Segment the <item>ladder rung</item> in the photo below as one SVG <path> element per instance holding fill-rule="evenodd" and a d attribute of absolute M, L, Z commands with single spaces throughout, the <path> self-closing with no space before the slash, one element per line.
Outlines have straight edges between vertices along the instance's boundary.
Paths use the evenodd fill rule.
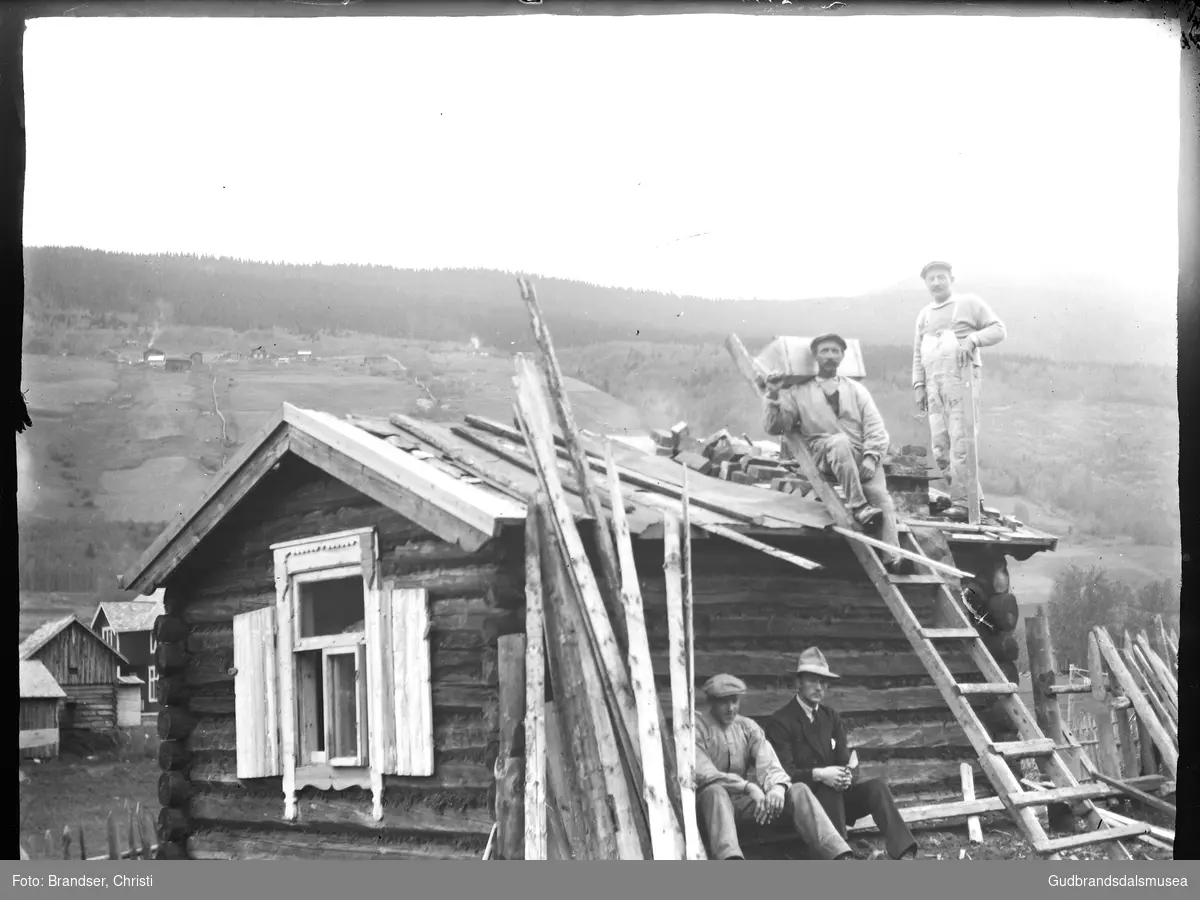
<path fill-rule="evenodd" d="M 1045 841 L 1035 846 L 1036 852 L 1047 854 L 1126 839 L 1149 833 L 1151 827 L 1143 822 L 1132 825 L 1113 828 L 1103 828 L 1081 834 Z"/>
<path fill-rule="evenodd" d="M 924 637 L 930 640 L 975 639 L 979 637 L 978 632 L 972 628 L 922 628 L 921 632 Z"/>
<path fill-rule="evenodd" d="M 994 742 L 991 746 L 992 751 L 1008 759 L 1018 759 L 1039 756 L 1048 756 L 1054 753 L 1056 749 L 1053 739 L 1043 738 L 1034 740 L 1006 742 Z"/>
<path fill-rule="evenodd" d="M 974 683 L 956 684 L 957 691 L 961 694 L 1013 695 L 1019 691 L 1019 685 L 1009 683 Z"/>
<path fill-rule="evenodd" d="M 945 579 L 936 574 L 899 574 L 897 575 L 889 575 L 888 579 L 891 583 L 899 585 L 914 584 L 945 584 Z"/>
<path fill-rule="evenodd" d="M 1085 784 L 1076 786 L 1024 792 L 1008 795 L 1012 805 L 1017 808 L 1041 806 L 1057 803 L 1117 796 L 1121 793 L 1118 789 L 1110 788 L 1106 785 Z"/>

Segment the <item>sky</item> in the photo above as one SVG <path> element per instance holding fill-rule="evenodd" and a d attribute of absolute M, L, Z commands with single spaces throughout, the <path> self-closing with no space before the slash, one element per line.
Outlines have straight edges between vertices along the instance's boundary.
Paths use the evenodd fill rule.
<path fill-rule="evenodd" d="M 27 159 L 25 242 L 137 252 L 187 252 L 265 260 L 373 263 L 409 268 L 485 267 L 702 296 L 781 298 L 857 294 L 912 278 L 929 258 L 950 259 L 959 275 L 1002 273 L 1062 280 L 1078 273 L 1137 285 L 1174 306 L 1178 248 L 1179 43 L 1177 22 L 1114 19 L 897 16 L 805 17 L 729 15 L 586 17 L 527 15 L 483 18 L 203 19 L 43 19 L 30 22 L 25 39 Z"/>

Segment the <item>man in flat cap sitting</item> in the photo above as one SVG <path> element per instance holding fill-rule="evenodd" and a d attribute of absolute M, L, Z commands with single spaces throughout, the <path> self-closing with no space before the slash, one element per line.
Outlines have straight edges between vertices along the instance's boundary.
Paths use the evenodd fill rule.
<path fill-rule="evenodd" d="M 968 519 L 969 483 L 978 473 L 968 472 L 968 441 L 977 441 L 979 426 L 979 392 L 982 362 L 980 348 L 992 346 L 1006 339 L 1006 327 L 987 303 L 974 294 L 955 294 L 953 290 L 954 277 L 950 263 L 935 260 L 923 267 L 920 274 L 933 300 L 918 313 L 914 341 L 912 376 L 915 402 L 919 413 L 927 413 L 934 453 L 937 464 L 949 481 L 952 506 L 948 516 L 962 521 Z M 964 404 L 965 382 L 963 372 L 973 372 L 974 433 L 968 435 Z"/>
<path fill-rule="evenodd" d="M 754 822 L 761 826 L 788 827 L 800 836 L 808 851 L 823 859 L 853 859 L 851 850 L 806 784 L 792 784 L 759 724 L 739 714 L 740 699 L 747 686 L 733 675 L 719 674 L 709 679 L 702 688 L 709 700 L 709 710 L 696 713 L 696 780 L 698 817 L 712 858 L 744 860 L 736 825 Z"/>
<path fill-rule="evenodd" d="M 782 436 L 786 443 L 803 442 L 819 469 L 835 476 L 843 492 L 846 505 L 858 523 L 866 527 L 882 521 L 880 539 L 892 546 L 898 546 L 897 518 L 881 463 L 888 450 L 890 439 L 882 418 L 868 390 L 859 382 L 838 375 L 847 345 L 841 336 L 832 333 L 817 337 L 811 343 L 812 353 L 817 362 L 818 372 L 814 379 L 783 390 L 782 384 L 786 376 L 774 373 L 767 378 L 763 414 L 763 427 L 769 435 Z M 882 562 L 892 571 L 899 571 L 902 557 L 881 551 Z"/>
<path fill-rule="evenodd" d="M 869 813 L 885 839 L 888 856 L 894 859 L 917 856 L 918 846 L 896 806 L 889 787 L 883 779 L 859 777 L 857 765 L 852 766 L 846 730 L 837 712 L 824 704 L 827 683 L 840 677 L 829 671 L 823 652 L 812 646 L 801 653 L 796 671 L 797 693 L 787 705 L 773 714 L 766 726 L 766 733 L 783 767 L 794 783 L 811 785 L 814 794 L 841 835 L 847 835 L 847 826 Z"/>

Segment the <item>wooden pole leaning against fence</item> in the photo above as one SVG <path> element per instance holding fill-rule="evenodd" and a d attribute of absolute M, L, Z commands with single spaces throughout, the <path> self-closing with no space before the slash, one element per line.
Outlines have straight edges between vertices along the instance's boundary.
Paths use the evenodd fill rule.
<path fill-rule="evenodd" d="M 1165 729 L 1114 645 L 1106 629 L 1096 626 L 1092 633 L 1103 656 L 1114 676 L 1123 687 L 1142 721 L 1147 725 L 1152 739 L 1160 754 L 1164 765 L 1173 779 L 1177 777 L 1178 759 L 1178 752 L 1170 736 Z"/>
<path fill-rule="evenodd" d="M 1079 749 L 1068 746 L 1063 727 L 1061 710 L 1057 696 L 1050 689 L 1056 684 L 1056 666 L 1048 620 L 1039 607 L 1038 615 L 1027 617 L 1024 621 L 1035 716 L 1040 728 L 1059 747 L 1068 747 L 1061 751 L 1065 764 L 1076 781 L 1083 781 L 1084 775 Z M 1066 804 L 1052 804 L 1047 811 L 1052 820 L 1065 819 L 1072 809 Z"/>
<path fill-rule="evenodd" d="M 1094 635 L 1089 635 L 1089 652 L 1088 663 L 1091 691 L 1083 696 L 1084 705 L 1095 721 L 1097 742 L 1095 760 L 1099 770 L 1114 778 L 1121 778 L 1120 762 L 1114 734 L 1112 700 L 1108 679 L 1105 673 L 1099 645 Z"/>

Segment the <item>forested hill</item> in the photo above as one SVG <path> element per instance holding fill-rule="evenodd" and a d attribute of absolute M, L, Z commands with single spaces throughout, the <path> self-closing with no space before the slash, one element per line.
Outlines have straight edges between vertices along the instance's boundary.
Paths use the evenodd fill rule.
<path fill-rule="evenodd" d="M 242 332 L 282 325 L 298 335 L 355 331 L 408 339 L 465 341 L 473 336 L 492 346 L 519 349 L 529 346 L 530 330 L 512 272 L 477 269 L 401 270 L 383 266 L 277 264 L 187 255 L 132 255 L 74 248 L 43 247 L 26 250 L 26 311 L 33 313 L 80 309 L 165 324 L 226 327 Z M 606 287 L 557 278 L 537 278 L 539 297 L 552 323 L 556 341 L 564 346 L 610 341 L 710 341 L 735 331 L 750 342 L 779 334 L 807 334 L 833 329 L 872 344 L 904 344 L 925 296 L 918 282 L 853 298 L 729 301 Z M 1174 306 L 1100 283 L 1003 280 L 975 283 L 960 279 L 960 289 L 979 293 L 991 302 L 1009 327 L 1009 339 L 993 352 L 1079 361 L 1173 364 L 1175 340 Z"/>

